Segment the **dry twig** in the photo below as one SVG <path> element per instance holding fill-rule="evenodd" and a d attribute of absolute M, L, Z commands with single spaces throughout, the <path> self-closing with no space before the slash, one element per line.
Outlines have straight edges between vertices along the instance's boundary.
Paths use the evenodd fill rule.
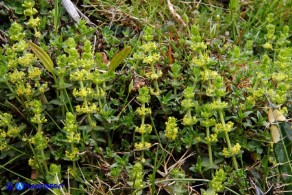
<path fill-rule="evenodd" d="M 178 15 L 174 9 L 173 4 L 169 1 L 171 0 L 167 0 L 168 6 L 171 13 L 175 19 L 179 22 L 185 27 L 188 26 L 186 24 L 180 16 L 179 13 Z"/>

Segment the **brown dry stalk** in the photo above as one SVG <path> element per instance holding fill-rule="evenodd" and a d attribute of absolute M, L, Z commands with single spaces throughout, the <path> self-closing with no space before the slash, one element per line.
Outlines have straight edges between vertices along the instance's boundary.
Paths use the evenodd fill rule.
<path fill-rule="evenodd" d="M 186 24 L 180 16 L 179 13 L 178 15 L 174 9 L 173 4 L 169 1 L 171 0 L 167 0 L 168 6 L 171 13 L 175 19 L 179 22 L 185 27 L 188 26 Z"/>

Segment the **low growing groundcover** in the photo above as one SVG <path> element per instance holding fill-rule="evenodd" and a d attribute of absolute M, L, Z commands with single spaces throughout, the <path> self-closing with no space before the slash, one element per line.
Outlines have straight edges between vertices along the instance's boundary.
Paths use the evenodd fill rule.
<path fill-rule="evenodd" d="M 267 1 L 253 0 L 241 1 L 237 0 L 223 1 L 206 0 L 194 1 L 164 0 L 136 1 L 116 0 L 37 0 L 4 0 L 0 5 L 0 172 L 1 194 L 200 194 L 206 195 L 225 194 L 292 194 L 292 174 L 291 155 L 292 127 L 291 118 L 292 46 L 291 41 L 292 17 L 292 0 L 275 0 Z"/>

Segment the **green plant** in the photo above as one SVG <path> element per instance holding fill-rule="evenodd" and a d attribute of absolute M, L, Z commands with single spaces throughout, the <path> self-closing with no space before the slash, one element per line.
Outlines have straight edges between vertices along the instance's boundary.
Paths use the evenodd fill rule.
<path fill-rule="evenodd" d="M 153 1 L 85 1 L 78 7 L 91 21 L 82 20 L 73 25 L 59 1 L 5 1 L 0 10 L 0 21 L 5 21 L 0 26 L 0 53 L 0 109 L 0 173 L 4 176 L 0 181 L 3 186 L 10 181 L 14 184 L 18 178 L 32 184 L 41 183 L 66 184 L 63 188 L 50 191 L 56 194 L 79 194 L 83 193 L 122 194 L 166 193 L 171 194 L 211 194 L 228 193 L 232 194 L 275 193 L 291 189 L 290 143 L 291 89 L 291 48 L 290 31 L 292 24 L 289 16 L 291 4 L 287 1 L 230 1 L 228 9 L 212 1 L 195 3 L 178 1 L 165 2 Z M 4 187 L 1 192 L 9 193 Z M 185 25 L 179 22 L 178 15 Z"/>

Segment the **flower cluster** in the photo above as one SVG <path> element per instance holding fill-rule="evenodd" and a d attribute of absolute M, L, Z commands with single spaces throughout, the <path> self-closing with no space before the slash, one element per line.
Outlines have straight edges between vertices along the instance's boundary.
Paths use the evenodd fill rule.
<path fill-rule="evenodd" d="M 147 142 L 138 142 L 140 143 L 135 143 L 134 146 L 136 150 L 142 150 L 149 149 L 151 147 L 151 143 Z"/>
<path fill-rule="evenodd" d="M 183 94 L 184 98 L 181 103 L 181 105 L 186 112 L 183 119 L 183 125 L 187 126 L 191 126 L 197 123 L 197 119 L 194 115 L 193 117 L 191 112 L 193 107 L 194 108 L 197 104 L 197 103 L 198 102 L 194 101 L 194 97 L 195 93 L 194 92 L 194 88 L 189 86 L 184 90 Z"/>
<path fill-rule="evenodd" d="M 78 126 L 76 119 L 76 115 L 75 117 L 71 112 L 67 112 L 66 115 L 66 119 L 64 129 L 66 133 L 67 141 L 70 143 L 79 143 L 80 139 L 80 134 L 77 130 Z"/>
<path fill-rule="evenodd" d="M 35 148 L 39 151 L 41 152 L 45 149 L 47 148 L 48 144 L 47 137 L 44 136 L 42 131 L 38 131 L 30 140 L 29 138 L 30 143 L 34 144 Z"/>
<path fill-rule="evenodd" d="M 223 110 L 227 108 L 228 107 L 228 103 L 220 100 L 219 99 L 215 101 L 214 100 L 211 104 L 211 107 L 215 110 Z"/>
<path fill-rule="evenodd" d="M 234 146 L 229 149 L 228 148 L 224 148 L 222 152 L 222 153 L 226 158 L 228 157 L 235 156 L 240 153 L 240 151 L 241 147 L 239 143 L 236 143 Z"/>
<path fill-rule="evenodd" d="M 70 149 L 72 150 L 71 151 L 67 151 L 66 149 L 65 154 L 65 156 L 68 160 L 73 161 L 79 160 L 78 159 L 78 155 L 79 151 L 78 148 L 74 147 Z"/>
<path fill-rule="evenodd" d="M 165 137 L 173 141 L 174 140 L 177 138 L 178 128 L 176 122 L 176 118 L 172 117 L 169 117 L 167 122 L 165 122 L 166 126 L 165 135 Z"/>
<path fill-rule="evenodd" d="M 8 35 L 9 33 L 9 38 L 14 41 L 18 41 L 22 40 L 25 36 L 25 33 L 23 31 L 23 27 L 22 25 L 17 23 L 18 22 L 14 22 L 13 24 L 12 22 L 10 29 L 9 27 Z"/>
<path fill-rule="evenodd" d="M 41 33 L 39 32 L 37 28 L 40 24 L 41 19 L 37 17 L 35 18 L 32 16 L 38 13 L 38 11 L 34 8 L 35 2 L 32 0 L 25 0 L 23 4 L 21 5 L 25 8 L 24 13 L 24 15 L 29 17 L 29 19 L 26 25 L 34 30 L 34 34 L 36 38 L 40 38 L 41 37 Z"/>
<path fill-rule="evenodd" d="M 226 124 L 224 125 L 221 124 L 223 123 L 217 123 L 214 128 L 214 131 L 217 133 L 224 132 L 228 133 L 231 132 L 234 124 L 234 123 L 230 121 Z"/>
<path fill-rule="evenodd" d="M 155 67 L 156 63 L 160 61 L 161 59 L 160 53 L 157 51 L 157 47 L 158 47 L 156 42 L 153 42 L 153 30 L 151 27 L 147 27 L 144 29 L 144 33 L 142 37 L 143 40 L 141 45 L 137 52 L 133 54 L 133 56 L 134 60 L 141 61 L 144 65 L 152 67 L 151 68 L 151 70 L 146 72 L 145 76 L 154 82 L 155 90 L 151 88 L 150 90 L 152 94 L 158 95 L 161 93 L 160 92 L 157 80 L 162 76 L 162 71 L 160 70 L 156 70 Z"/>
<path fill-rule="evenodd" d="M 43 110 L 43 106 L 41 101 L 37 100 L 32 100 L 34 101 L 29 102 L 29 105 L 31 110 L 34 115 L 31 119 L 31 123 L 32 122 L 39 125 L 44 123 L 48 121 L 47 120 L 44 115 L 43 113 L 42 115 Z"/>
<path fill-rule="evenodd" d="M 212 179 L 209 184 L 210 188 L 214 189 L 217 192 L 219 192 L 223 190 L 224 188 L 223 182 L 227 179 L 227 175 L 224 171 L 223 169 L 218 169 L 220 170 L 216 170 L 215 176 Z"/>
<path fill-rule="evenodd" d="M 143 171 L 143 167 L 141 163 L 137 162 L 138 163 L 135 163 L 132 169 L 130 174 L 130 178 L 133 183 L 132 187 L 136 190 L 142 189 L 143 187 L 143 178 L 144 176 Z"/>
<path fill-rule="evenodd" d="M 38 161 L 33 157 L 34 158 L 29 158 L 28 163 L 28 165 L 32 167 L 34 169 L 39 169 L 40 168 L 39 165 Z"/>
<path fill-rule="evenodd" d="M 14 121 L 11 114 L 7 113 L 0 113 L 0 140 L 1 144 L 0 147 L 0 151 L 7 147 L 8 146 L 7 143 L 9 139 L 5 139 L 8 138 L 14 138 L 18 136 L 22 129 L 22 128 L 17 126 Z"/>
<path fill-rule="evenodd" d="M 200 35 L 198 27 L 196 25 L 192 25 L 191 28 L 190 45 L 191 49 L 196 52 L 200 52 L 206 49 L 207 48 L 206 44 L 202 41 L 201 35 Z"/>
<path fill-rule="evenodd" d="M 70 75 L 70 80 L 78 83 L 79 87 L 73 88 L 73 95 L 78 101 L 83 102 L 75 106 L 76 112 L 79 114 L 86 114 L 88 122 L 93 129 L 96 125 L 96 122 L 92 116 L 92 115 L 102 111 L 103 105 L 102 101 L 105 97 L 105 83 L 108 79 L 107 75 L 101 73 L 97 70 L 92 68 L 96 67 L 96 62 L 94 59 L 94 55 L 92 47 L 90 41 L 86 39 L 84 41 L 82 54 L 80 55 L 77 49 L 77 44 L 73 37 L 66 39 L 64 46 L 64 50 L 68 56 L 62 55 L 57 58 L 57 63 L 59 66 L 57 70 L 57 74 L 59 75 L 59 83 L 62 95 L 66 92 L 62 90 L 64 90 L 65 84 L 64 79 L 69 69 Z M 97 98 L 98 102 L 95 101 Z"/>
<path fill-rule="evenodd" d="M 168 72 L 169 74 L 172 78 L 173 79 L 169 82 L 171 82 L 171 86 L 173 86 L 174 90 L 174 94 L 175 96 L 177 95 L 177 91 L 178 87 L 183 83 L 180 80 L 182 73 L 182 68 L 180 64 L 178 63 L 174 63 L 171 67 L 171 71 Z"/>
<path fill-rule="evenodd" d="M 139 133 L 141 136 L 141 140 L 139 143 L 135 143 L 135 149 L 139 150 L 143 150 L 147 149 L 151 147 L 151 144 L 145 140 L 147 135 L 149 135 L 150 134 L 152 130 L 152 126 L 150 124 L 146 124 L 144 123 L 146 116 L 151 114 L 151 108 L 146 108 L 145 106 L 150 100 L 150 98 L 149 89 L 145 86 L 139 89 L 139 95 L 137 96 L 137 100 L 141 103 L 141 107 L 137 108 L 136 113 L 141 117 L 141 121 L 142 121 L 140 126 L 135 128 L 135 132 Z"/>
<path fill-rule="evenodd" d="M 76 108 L 76 112 L 80 114 L 93 114 L 98 112 L 99 110 L 99 109 L 95 103 L 85 102 L 83 102 L 82 105 L 78 105 L 74 108 Z"/>
<path fill-rule="evenodd" d="M 216 120 L 214 118 L 210 118 L 215 114 L 215 112 L 212 107 L 212 104 L 208 103 L 209 104 L 205 104 L 202 106 L 201 115 L 202 118 L 200 122 L 201 126 L 205 127 L 206 129 L 206 135 L 203 142 L 208 146 L 209 159 L 209 163 L 211 167 L 213 165 L 212 148 L 212 144 L 217 142 L 218 141 L 216 132 L 211 134 L 210 129 L 210 127 L 214 126 L 216 124 Z"/>

